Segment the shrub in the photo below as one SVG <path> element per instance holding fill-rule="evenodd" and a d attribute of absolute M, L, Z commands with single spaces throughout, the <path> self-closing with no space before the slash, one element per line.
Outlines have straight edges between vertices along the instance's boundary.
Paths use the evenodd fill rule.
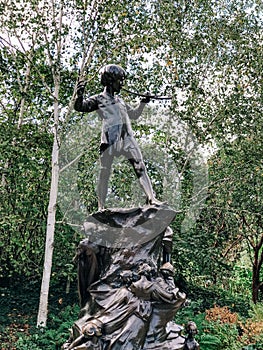
<path fill-rule="evenodd" d="M 238 322 L 238 314 L 236 313 L 231 312 L 226 306 L 222 307 L 217 306 L 215 305 L 214 307 L 208 310 L 206 310 L 206 320 L 209 321 L 218 321 L 221 323 L 237 324 Z"/>
<path fill-rule="evenodd" d="M 240 338 L 243 344 L 247 344 L 253 349 L 252 345 L 253 346 L 255 346 L 254 349 L 263 349 L 263 305 L 259 303 L 255 305 L 253 304 L 250 309 L 249 314 L 250 317 L 241 324 L 242 334 Z M 243 349 L 249 349 L 249 347 L 245 348 Z"/>

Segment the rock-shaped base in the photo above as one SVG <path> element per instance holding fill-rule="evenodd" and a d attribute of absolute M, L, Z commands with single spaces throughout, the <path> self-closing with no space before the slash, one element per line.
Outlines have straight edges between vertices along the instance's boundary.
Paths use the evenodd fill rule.
<path fill-rule="evenodd" d="M 186 297 L 174 284 L 172 264 L 163 260 L 163 251 L 167 245 L 167 241 L 171 240 L 171 230 L 168 226 L 177 214 L 166 205 L 122 210 L 108 210 L 91 215 L 84 225 L 87 238 L 81 242 L 78 251 L 78 268 L 80 301 L 83 308 L 79 320 L 72 326 L 72 334 L 68 342 L 63 345 L 63 350 L 87 350 L 91 349 L 104 350 L 147 350 L 154 349 L 166 350 L 185 349 L 185 338 L 181 334 L 182 328 L 172 321 L 177 311 L 185 301 Z"/>
<path fill-rule="evenodd" d="M 104 247 L 125 248 L 133 249 L 133 247 L 140 246 L 163 233 L 175 217 L 176 212 L 166 205 L 155 206 L 151 205 L 147 206 L 134 208 L 125 208 L 108 209 L 92 214 L 83 225 L 85 233 L 89 238 L 91 242 L 96 242 L 96 244 Z"/>

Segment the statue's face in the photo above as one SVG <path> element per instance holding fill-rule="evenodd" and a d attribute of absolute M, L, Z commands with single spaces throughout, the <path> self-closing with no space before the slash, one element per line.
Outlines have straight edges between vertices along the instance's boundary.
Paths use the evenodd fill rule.
<path fill-rule="evenodd" d="M 114 92 L 119 93 L 124 83 L 124 79 L 122 77 L 121 79 L 117 79 L 113 81 L 112 85 Z"/>
<path fill-rule="evenodd" d="M 173 277 L 174 275 L 173 271 L 171 271 L 167 269 L 162 269 L 161 271 L 162 275 L 166 278 L 169 277 Z"/>
<path fill-rule="evenodd" d="M 193 336 L 197 334 L 198 333 L 197 328 L 195 323 L 190 324 L 188 325 L 188 329 L 189 335 L 192 335 Z"/>
<path fill-rule="evenodd" d="M 90 337 L 90 338 L 94 336 L 99 336 L 101 335 L 101 331 L 99 327 L 91 322 L 89 323 L 88 323 L 83 327 L 82 332 L 85 336 Z"/>

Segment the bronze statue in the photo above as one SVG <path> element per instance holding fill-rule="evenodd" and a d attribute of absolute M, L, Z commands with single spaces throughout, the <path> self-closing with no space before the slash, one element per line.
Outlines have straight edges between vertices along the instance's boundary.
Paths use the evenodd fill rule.
<path fill-rule="evenodd" d="M 146 212 L 142 209 L 133 211 L 127 210 L 123 214 L 123 208 L 120 212 L 115 209 L 100 212 L 91 215 L 97 217 L 97 223 L 96 230 L 98 234 L 103 229 L 106 222 L 121 229 L 119 233 L 119 239 L 127 242 L 128 230 L 132 236 L 135 231 L 130 229 L 137 227 L 141 235 L 148 236 L 148 240 L 134 242 L 132 246 L 107 247 L 92 243 L 91 238 L 96 238 L 96 235 L 90 236 L 80 243 L 77 253 L 80 303 L 82 308 L 79 318 L 73 325 L 70 339 L 63 345 L 62 350 L 122 350 L 199 350 L 198 344 L 194 338 L 196 331 L 194 324 L 187 326 L 188 337 L 182 336 L 183 327 L 176 324 L 173 320 L 178 310 L 185 304 L 186 296 L 174 283 L 175 270 L 171 262 L 166 262 L 167 254 L 164 254 L 165 244 L 170 248 L 170 242 L 173 230 L 168 226 L 175 216 L 175 212 L 166 220 L 166 227 L 159 233 L 155 235 L 155 225 L 150 225 L 143 229 L 143 223 L 152 220 L 164 210 L 171 211 L 169 207 L 163 204 L 162 206 L 148 206 Z M 168 240 L 164 245 L 164 239 Z"/>
<path fill-rule="evenodd" d="M 61 348 L 65 350 L 200 350 L 199 343 L 193 338 L 197 333 L 195 322 L 189 322 L 186 328 L 187 336 L 182 335 L 183 328 L 173 321 L 178 309 L 185 305 L 186 295 L 175 285 L 174 278 L 175 270 L 171 262 L 173 232 L 170 225 L 177 213 L 167 205 L 156 200 L 143 162 L 141 153 L 132 133 L 130 119 L 138 119 L 149 98 L 145 98 L 136 109 L 132 109 L 119 97 L 114 94 L 120 92 L 126 73 L 120 66 L 108 65 L 101 70 L 101 81 L 105 88 L 103 92 L 86 100 L 83 99 L 85 85 L 84 81 L 78 84 L 75 110 L 86 112 L 97 111 L 103 121 L 100 152 L 101 165 L 98 188 L 99 211 L 89 216 L 83 225 L 86 238 L 80 242 L 76 256 L 78 267 L 78 282 L 81 311 L 78 320 L 73 324 L 69 340 Z M 150 206 L 128 209 L 104 209 L 113 157 L 123 155 L 130 161 L 143 188 Z"/>
<path fill-rule="evenodd" d="M 195 336 L 198 332 L 195 322 L 191 321 L 189 321 L 186 327 L 186 331 L 188 335 L 186 339 L 184 350 L 200 350 L 200 348 L 199 344 L 194 338 Z"/>
<path fill-rule="evenodd" d="M 123 101 L 121 97 L 115 94 L 119 94 L 123 85 L 126 74 L 123 68 L 117 65 L 111 64 L 103 67 L 101 71 L 101 82 L 105 90 L 101 93 L 90 97 L 84 101 L 84 92 L 86 83 L 82 81 L 79 82 L 77 88 L 77 96 L 74 106 L 75 110 L 81 112 L 90 112 L 97 111 L 103 123 L 102 128 L 100 151 L 100 171 L 98 183 L 98 204 L 99 210 L 104 209 L 107 194 L 109 178 L 114 157 L 125 156 L 129 161 L 133 167 L 137 177 L 147 197 L 148 204 L 161 204 L 155 198 L 151 183 L 147 173 L 141 152 L 137 143 L 133 135 L 130 119 L 135 120 L 139 118 L 146 104 L 150 101 L 149 97 L 143 98 L 137 108 L 133 109 Z"/>

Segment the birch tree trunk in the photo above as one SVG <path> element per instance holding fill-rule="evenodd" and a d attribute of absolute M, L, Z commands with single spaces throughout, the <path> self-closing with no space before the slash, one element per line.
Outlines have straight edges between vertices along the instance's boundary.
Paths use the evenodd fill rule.
<path fill-rule="evenodd" d="M 54 129 L 54 136 L 52 154 L 52 174 L 50 192 L 48 209 L 48 213 L 46 235 L 45 251 L 44 264 L 41 287 L 39 307 L 37 321 L 37 326 L 45 327 L 46 326 L 48 310 L 48 300 L 50 280 L 52 267 L 52 263 L 54 244 L 54 237 L 56 218 L 57 195 L 58 191 L 59 171 L 59 163 L 58 165 L 59 157 L 58 121 L 59 113 L 58 97 L 59 87 L 59 81 L 57 81 L 55 87 L 54 117 L 55 122 Z"/>
<path fill-rule="evenodd" d="M 53 40 L 56 39 L 56 57 L 54 58 L 51 52 L 48 37 L 46 33 L 44 35 L 47 47 L 49 62 L 52 72 L 54 84 L 54 95 L 53 93 L 54 102 L 53 106 L 54 114 L 53 144 L 52 151 L 52 168 L 50 192 L 49 199 L 47 223 L 45 249 L 44 264 L 41 288 L 38 314 L 37 319 L 37 327 L 46 327 L 48 311 L 48 300 L 53 257 L 55 225 L 56 221 L 56 214 L 58 187 L 59 175 L 59 130 L 58 132 L 59 124 L 59 100 L 60 78 L 60 72 L 59 68 L 61 60 L 62 42 L 62 31 L 63 9 L 63 4 L 60 4 L 58 14 L 56 10 L 55 1 L 52 0 L 51 6 L 53 21 L 55 24 L 55 36 Z"/>

